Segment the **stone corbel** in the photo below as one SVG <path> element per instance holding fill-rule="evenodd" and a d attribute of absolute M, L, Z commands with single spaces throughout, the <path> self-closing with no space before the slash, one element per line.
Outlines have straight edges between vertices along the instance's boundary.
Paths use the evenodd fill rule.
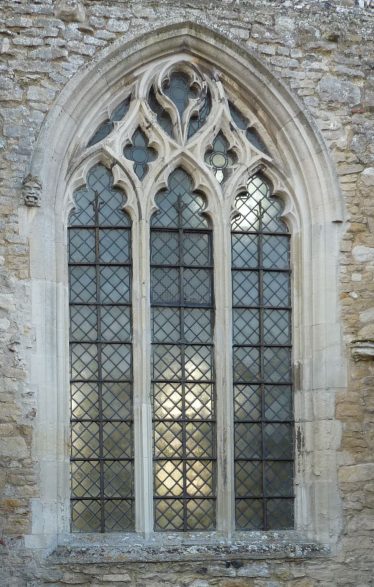
<path fill-rule="evenodd" d="M 25 205 L 29 207 L 40 207 L 41 203 L 41 199 L 42 185 L 38 178 L 30 174 L 28 174 L 23 181 L 22 188 L 23 200 Z"/>
<path fill-rule="evenodd" d="M 365 340 L 358 340 L 352 341 L 351 348 L 352 357 L 353 357 L 355 361 L 366 360 L 374 360 L 374 339 L 369 339 Z"/>

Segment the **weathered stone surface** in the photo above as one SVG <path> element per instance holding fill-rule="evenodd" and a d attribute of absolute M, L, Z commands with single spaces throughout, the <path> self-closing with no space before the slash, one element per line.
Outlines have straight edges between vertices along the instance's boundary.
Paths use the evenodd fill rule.
<path fill-rule="evenodd" d="M 324 101 L 333 102 L 351 105 L 352 106 L 359 103 L 361 99 L 361 92 L 359 87 L 350 81 L 343 81 L 339 78 L 329 75 L 322 78 L 317 87 L 319 94 Z"/>
<path fill-rule="evenodd" d="M 203 1 L 94 0 L 3 0 L 1 4 L 0 125 L 1 176 L 0 213 L 0 544 L 2 558 L 0 584 L 18 587 L 46 585 L 128 585 L 139 587 L 366 587 L 372 584 L 374 542 L 373 529 L 374 376 L 372 360 L 354 362 L 351 353 L 353 341 L 374 336 L 374 170 L 373 13 L 368 1 L 241 0 Z M 336 498 L 342 502 L 341 533 L 336 552 L 309 560 L 292 556 L 264 561 L 235 560 L 186 562 L 145 561 L 115 564 L 113 551 L 111 561 L 85 562 L 85 553 L 76 554 L 77 559 L 60 561 L 41 557 L 39 550 L 25 549 L 23 537 L 32 534 L 31 522 L 35 499 L 43 494 L 40 465 L 35 459 L 34 446 L 44 442 L 40 436 L 38 394 L 34 377 L 38 367 L 29 349 L 36 351 L 29 282 L 30 260 L 26 218 L 37 218 L 38 207 L 24 206 L 22 181 L 28 176 L 34 145 L 54 101 L 77 72 L 88 66 L 117 40 L 127 42 L 130 34 L 163 26 L 173 18 L 205 24 L 230 37 L 255 53 L 296 96 L 313 124 L 318 127 L 336 167 L 348 222 L 341 227 L 340 244 L 341 333 L 345 340 L 349 379 L 347 388 L 338 390 L 332 402 L 321 401 L 315 409 L 321 422 L 301 440 L 338 453 L 339 468 L 330 472 L 339 478 L 339 495 L 330 496 L 326 510 Z M 320 476 L 320 464 L 317 453 L 311 475 Z M 339 429 L 330 424 L 336 418 L 342 425 Z M 327 395 L 330 390 L 323 389 L 316 392 Z"/>

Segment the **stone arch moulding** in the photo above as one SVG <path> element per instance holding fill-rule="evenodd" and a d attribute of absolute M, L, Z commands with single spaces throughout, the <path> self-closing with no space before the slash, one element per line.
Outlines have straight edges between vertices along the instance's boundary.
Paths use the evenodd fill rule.
<path fill-rule="evenodd" d="M 324 141 L 303 107 L 291 93 L 255 55 L 215 30 L 195 23 L 173 21 L 168 24 L 119 41 L 99 54 L 87 67 L 68 82 L 48 114 L 36 145 L 30 171 L 43 185 L 40 208 L 22 206 L 20 213 L 24 232 L 30 238 L 32 315 L 36 333 L 36 345 L 29 358 L 31 383 L 38 392 L 38 419 L 34 443 L 34 455 L 40 466 L 40 495 L 32 501 L 33 528 L 25 540 L 28 547 L 52 549 L 69 534 L 69 475 L 67 450 L 69 427 L 68 384 L 68 322 L 66 260 L 66 221 L 72 201 L 67 189 L 77 156 L 121 90 L 124 79 L 131 80 L 133 72 L 154 61 L 180 53 L 181 57 L 204 64 L 217 73 L 231 90 L 232 99 L 254 113 L 278 152 L 275 161 L 266 166 L 265 174 L 285 204 L 284 215 L 292 234 L 294 329 L 295 412 L 297 445 L 296 472 L 296 530 L 307 538 L 333 546 L 339 537 L 341 514 L 337 486 L 336 453 L 339 446 L 340 429 L 334 418 L 335 393 L 346 386 L 346 368 L 343 354 L 338 299 L 338 254 L 344 211 L 333 164 Z"/>

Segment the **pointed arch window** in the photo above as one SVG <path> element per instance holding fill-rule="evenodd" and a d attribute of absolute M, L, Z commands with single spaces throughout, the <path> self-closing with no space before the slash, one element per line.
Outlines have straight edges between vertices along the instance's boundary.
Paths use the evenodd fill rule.
<path fill-rule="evenodd" d="M 69 224 L 70 315 L 71 345 L 71 482 L 72 532 L 174 532 L 217 531 L 227 535 L 234 530 L 283 529 L 293 526 L 293 453 L 291 335 L 290 238 L 281 216 L 282 208 L 266 178 L 266 166 L 272 164 L 271 145 L 265 145 L 259 120 L 235 103 L 226 84 L 210 72 L 187 61 L 163 61 L 142 72 L 119 98 L 103 123 L 95 127 L 75 171 L 86 183 L 74 193 L 75 206 Z"/>

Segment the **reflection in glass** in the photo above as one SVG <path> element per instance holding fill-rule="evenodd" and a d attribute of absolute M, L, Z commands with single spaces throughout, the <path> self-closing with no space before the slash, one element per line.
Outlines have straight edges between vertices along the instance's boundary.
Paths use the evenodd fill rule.
<path fill-rule="evenodd" d="M 212 149 L 208 150 L 205 155 L 205 161 L 209 166 L 213 168 L 216 179 L 221 183 L 227 178 L 231 166 L 236 162 L 237 158 L 234 151 L 229 148 L 229 143 L 221 131 L 220 131 L 213 141 Z"/>
<path fill-rule="evenodd" d="M 75 193 L 76 208 L 71 215 L 69 233 L 70 307 L 71 401 L 72 430 L 71 443 L 72 532 L 104 532 L 132 530 L 134 526 L 133 508 L 132 399 L 131 284 L 130 218 L 123 211 L 123 194 L 114 188 L 111 173 L 104 167 L 98 164 L 88 173 L 87 186 Z"/>
<path fill-rule="evenodd" d="M 293 440 L 291 372 L 291 335 L 289 237 L 286 226 L 280 218 L 281 206 L 271 195 L 269 187 L 261 176 L 256 175 L 249 180 L 247 190 L 236 198 L 237 213 L 232 222 L 233 353 L 234 398 L 236 527 L 243 530 L 291 528 L 293 524 Z M 239 128 L 246 128 L 246 123 L 237 113 L 233 118 Z"/>
<path fill-rule="evenodd" d="M 211 530 L 215 524 L 215 429 L 213 348 L 212 234 L 203 215 L 204 200 L 193 192 L 191 178 L 180 168 L 170 175 L 168 188 L 156 197 L 158 208 L 151 221 L 151 272 L 153 384 L 155 528 L 160 531 Z M 184 104 L 181 98 L 179 106 L 181 112 Z"/>

